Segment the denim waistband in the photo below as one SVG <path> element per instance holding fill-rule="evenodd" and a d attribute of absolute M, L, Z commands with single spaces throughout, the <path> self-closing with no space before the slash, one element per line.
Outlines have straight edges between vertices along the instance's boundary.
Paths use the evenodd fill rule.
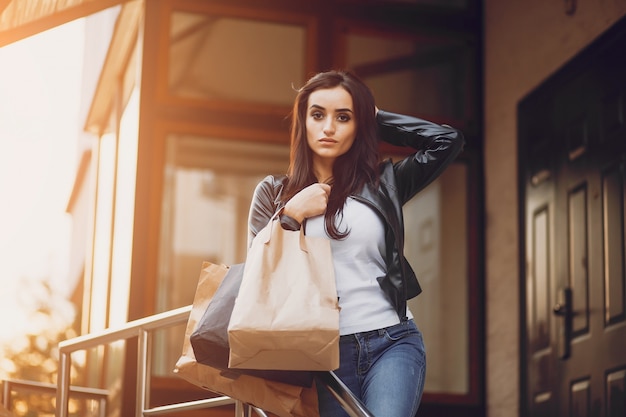
<path fill-rule="evenodd" d="M 368 331 L 344 335 L 340 336 L 340 340 L 355 337 L 355 336 L 360 337 L 368 338 L 369 337 L 373 337 L 377 336 L 380 337 L 384 335 L 386 331 L 400 327 L 405 325 L 413 319 L 407 319 L 409 320 L 402 321 L 392 326 L 382 328 Z"/>

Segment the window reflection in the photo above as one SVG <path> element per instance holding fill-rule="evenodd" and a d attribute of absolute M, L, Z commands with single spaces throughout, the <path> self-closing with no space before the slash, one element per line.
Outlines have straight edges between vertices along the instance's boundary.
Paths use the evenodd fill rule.
<path fill-rule="evenodd" d="M 435 181 L 405 205 L 404 210 L 406 232 L 405 241 L 405 254 L 416 272 L 423 290 L 421 295 L 409 301 L 409 306 L 424 337 L 427 348 L 428 364 L 425 392 L 464 394 L 469 392 L 468 272 L 467 247 L 467 166 L 461 163 L 454 163 Z"/>
<path fill-rule="evenodd" d="M 202 261 L 230 264 L 243 262 L 246 254 L 247 220 L 249 207 L 254 188 L 262 178 L 271 173 L 278 174 L 285 173 L 288 165 L 288 147 L 283 145 L 273 145 L 203 137 L 198 136 L 170 135 L 166 142 L 166 159 L 162 208 L 161 243 L 157 307 L 160 312 L 192 304 Z"/>
<path fill-rule="evenodd" d="M 304 83 L 306 28 L 293 24 L 269 22 L 185 12 L 174 12 L 171 18 L 169 70 L 169 85 L 170 93 L 179 97 L 215 100 L 230 100 L 283 105 L 291 105 L 293 100 L 293 91 L 284 87 L 286 82 L 298 86 Z"/>
<path fill-rule="evenodd" d="M 246 251 L 248 210 L 255 185 L 268 174 L 281 174 L 287 171 L 289 153 L 288 146 L 265 144 L 188 135 L 171 134 L 166 138 L 166 163 L 164 169 L 164 180 L 157 293 L 157 311 L 161 312 L 192 304 L 202 263 L 207 261 L 229 265 L 245 261 Z M 153 370 L 154 375 L 171 375 L 172 367 L 180 355 L 185 328 L 177 327 L 156 334 L 155 352 Z"/>
<path fill-rule="evenodd" d="M 347 48 L 346 58 L 348 67 L 352 69 L 364 79 L 373 91 L 380 108 L 408 114 L 417 114 L 441 120 L 461 120 L 469 110 L 465 108 L 467 90 L 463 88 L 468 74 L 467 63 L 468 51 L 467 46 L 462 40 L 440 37 L 423 37 L 416 39 L 410 38 L 384 37 L 349 32 L 346 38 Z"/>

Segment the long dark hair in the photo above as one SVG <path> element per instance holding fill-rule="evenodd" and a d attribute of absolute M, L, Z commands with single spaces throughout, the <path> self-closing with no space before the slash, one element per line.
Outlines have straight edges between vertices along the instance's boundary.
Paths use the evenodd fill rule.
<path fill-rule="evenodd" d="M 343 207 L 348 196 L 361 190 L 366 183 L 377 183 L 379 158 L 377 125 L 375 115 L 375 101 L 370 89 L 355 74 L 345 71 L 328 71 L 316 74 L 305 83 L 298 91 L 292 112 L 290 162 L 288 173 L 289 180 L 282 196 L 283 203 L 285 203 L 298 192 L 304 188 L 318 181 L 313 171 L 312 152 L 307 143 L 306 121 L 308 100 L 311 93 L 320 89 L 330 89 L 339 86 L 343 88 L 351 95 L 353 102 L 353 110 L 356 122 L 356 135 L 355 140 L 349 151 L 337 158 L 333 166 L 333 182 L 325 216 L 325 230 L 331 238 L 342 239 L 348 235 L 349 230 L 339 231 L 334 221 L 336 217 L 342 215 Z"/>

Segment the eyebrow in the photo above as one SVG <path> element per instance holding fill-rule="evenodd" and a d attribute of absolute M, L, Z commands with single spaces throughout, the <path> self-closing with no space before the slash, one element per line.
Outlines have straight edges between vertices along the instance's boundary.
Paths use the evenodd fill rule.
<path fill-rule="evenodd" d="M 348 112 L 353 113 L 353 111 L 349 108 L 341 108 L 335 110 L 336 113 L 343 112 Z M 322 110 L 326 110 L 324 107 L 316 104 L 312 104 L 310 107 L 310 108 L 314 108 Z"/>

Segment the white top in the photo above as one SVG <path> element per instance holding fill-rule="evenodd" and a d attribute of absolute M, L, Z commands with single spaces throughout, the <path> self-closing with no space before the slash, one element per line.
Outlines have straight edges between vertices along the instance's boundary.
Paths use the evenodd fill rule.
<path fill-rule="evenodd" d="M 343 216 L 338 223 L 338 230 L 342 232 L 346 230 L 351 231 L 344 240 L 331 240 L 331 245 L 340 310 L 340 334 L 345 335 L 373 330 L 391 326 L 399 323 L 399 318 L 392 304 L 380 287 L 376 277 L 386 276 L 385 253 L 385 234 L 383 221 L 370 207 L 352 198 L 347 198 L 343 211 Z M 307 235 L 328 238 L 324 228 L 324 216 L 320 215 L 306 220 L 305 229 Z M 412 318 L 410 311 L 407 308 L 407 315 Z"/>

